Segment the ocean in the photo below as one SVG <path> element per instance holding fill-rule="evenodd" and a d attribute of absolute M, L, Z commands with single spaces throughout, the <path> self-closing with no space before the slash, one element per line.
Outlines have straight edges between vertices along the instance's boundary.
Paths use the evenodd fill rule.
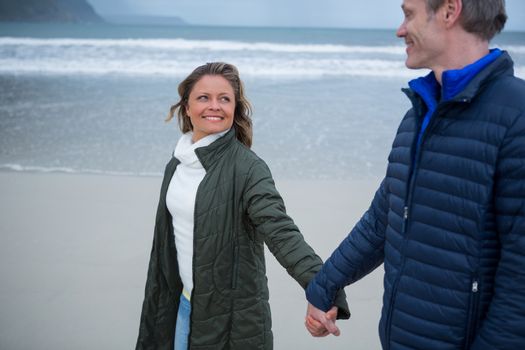
<path fill-rule="evenodd" d="M 386 160 L 398 123 L 409 106 L 409 101 L 401 91 L 410 79 L 426 74 L 425 70 L 413 71 L 404 67 L 405 49 L 402 40 L 396 38 L 394 30 L 177 26 L 155 26 L 0 23 L 0 169 L 15 171 L 114 174 L 160 176 L 180 135 L 176 122 L 165 123 L 169 107 L 177 101 L 177 84 L 197 66 L 212 61 L 226 61 L 239 67 L 248 98 L 253 105 L 254 137 L 253 150 L 267 162 L 277 179 L 356 179 L 382 176 L 386 168 Z M 504 32 L 494 39 L 492 46 L 508 50 L 515 61 L 515 74 L 525 79 L 525 32 Z"/>

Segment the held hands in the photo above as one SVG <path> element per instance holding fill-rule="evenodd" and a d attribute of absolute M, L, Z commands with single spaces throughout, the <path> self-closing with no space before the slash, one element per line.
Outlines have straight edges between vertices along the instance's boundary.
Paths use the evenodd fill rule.
<path fill-rule="evenodd" d="M 337 313 L 337 307 L 335 306 L 325 313 L 319 309 L 309 303 L 308 302 L 307 313 L 305 320 L 305 326 L 312 336 L 317 337 L 323 337 L 332 334 L 336 336 L 340 336 L 340 330 L 335 324 Z"/>

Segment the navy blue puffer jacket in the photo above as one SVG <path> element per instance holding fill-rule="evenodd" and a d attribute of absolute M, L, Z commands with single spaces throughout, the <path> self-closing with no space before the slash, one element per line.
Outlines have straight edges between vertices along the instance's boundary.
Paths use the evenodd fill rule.
<path fill-rule="evenodd" d="M 379 330 L 383 349 L 525 349 L 525 82 L 514 77 L 512 59 L 504 52 L 498 59 L 476 75 L 463 91 L 447 102 L 440 102 L 423 137 L 419 152 L 415 154 L 415 142 L 426 108 L 421 98 L 410 90 L 405 90 L 413 105 L 402 121 L 393 144 L 386 176 L 377 192 L 369 209 L 346 238 L 337 248 L 307 289 L 307 298 L 315 306 L 326 311 L 332 304 L 337 290 L 360 279 L 384 262 L 385 269 L 383 307 Z"/>

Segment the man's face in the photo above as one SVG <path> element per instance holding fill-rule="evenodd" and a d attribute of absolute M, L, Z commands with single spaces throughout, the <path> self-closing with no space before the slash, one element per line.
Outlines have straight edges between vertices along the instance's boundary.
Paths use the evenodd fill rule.
<path fill-rule="evenodd" d="M 404 21 L 397 30 L 396 35 L 405 40 L 407 57 L 406 62 L 406 66 L 412 69 L 427 68 L 432 69 L 440 65 L 444 55 L 446 46 L 443 23 L 439 19 L 444 6 L 434 13 L 427 12 L 426 0 L 403 0 L 402 7 L 404 14 Z"/>

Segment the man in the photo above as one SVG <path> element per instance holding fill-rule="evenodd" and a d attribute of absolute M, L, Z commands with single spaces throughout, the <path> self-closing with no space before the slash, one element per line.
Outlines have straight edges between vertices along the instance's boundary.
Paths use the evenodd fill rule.
<path fill-rule="evenodd" d="M 381 343 L 384 349 L 525 349 L 525 82 L 513 76 L 513 63 L 507 52 L 489 49 L 489 40 L 502 29 L 506 20 L 504 0 L 404 0 L 402 6 L 405 17 L 396 35 L 405 40 L 408 69 L 430 68 L 432 73 L 409 83 L 410 88 L 404 90 L 413 105 L 402 120 L 391 150 L 387 172 L 368 210 L 308 286 L 306 294 L 309 304 L 306 326 L 315 337 L 338 332 L 329 314 L 336 291 L 358 280 L 383 263 L 385 271 L 383 306 L 379 329 Z"/>

